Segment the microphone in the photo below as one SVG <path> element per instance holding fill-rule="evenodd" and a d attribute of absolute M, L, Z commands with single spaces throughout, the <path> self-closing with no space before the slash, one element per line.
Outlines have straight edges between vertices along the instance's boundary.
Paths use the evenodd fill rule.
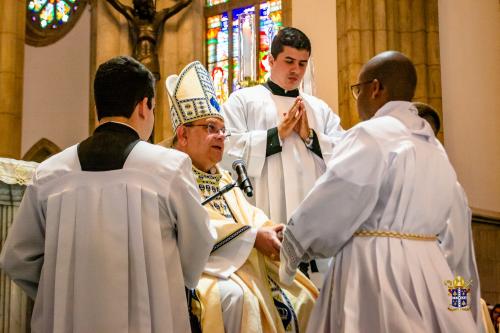
<path fill-rule="evenodd" d="M 248 197 L 252 197 L 253 195 L 253 190 L 252 185 L 247 175 L 245 163 L 242 159 L 238 159 L 233 162 L 232 167 L 236 172 L 238 176 L 237 183 L 240 188 Z"/>

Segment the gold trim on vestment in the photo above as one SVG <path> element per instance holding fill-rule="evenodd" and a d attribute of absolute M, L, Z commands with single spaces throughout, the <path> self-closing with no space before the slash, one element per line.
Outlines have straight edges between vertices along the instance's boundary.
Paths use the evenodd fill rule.
<path fill-rule="evenodd" d="M 416 240 L 427 241 L 433 241 L 437 240 L 437 236 L 435 235 L 416 234 L 412 233 L 405 233 L 392 231 L 374 230 L 359 230 L 354 233 L 354 236 L 359 237 L 386 237 L 404 239 Z"/>

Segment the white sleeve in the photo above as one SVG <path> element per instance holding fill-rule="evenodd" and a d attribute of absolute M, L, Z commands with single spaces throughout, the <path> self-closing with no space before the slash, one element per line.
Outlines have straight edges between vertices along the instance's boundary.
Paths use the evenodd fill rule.
<path fill-rule="evenodd" d="M 21 204 L 14 221 L 10 229 L 0 257 L 0 266 L 9 276 L 18 285 L 33 299 L 36 297 L 41 271 L 44 260 L 45 230 L 45 219 L 41 205 L 38 200 L 36 185 L 29 185 L 25 192 Z"/>
<path fill-rule="evenodd" d="M 222 112 L 225 119 L 225 127 L 231 131 L 231 135 L 226 143 L 224 158 L 222 162 L 223 167 L 229 170 L 232 168 L 231 163 L 236 159 L 243 159 L 247 165 L 246 169 L 250 177 L 260 177 L 266 159 L 267 137 L 267 130 L 248 130 L 248 105 L 243 101 L 241 96 L 233 93 L 222 107 Z"/>
<path fill-rule="evenodd" d="M 331 110 L 326 103 L 322 102 L 322 110 L 325 114 L 323 131 L 318 131 L 317 135 L 321 149 L 322 156 L 325 163 L 329 162 L 333 153 L 333 149 L 340 140 L 345 132 L 340 125 L 340 119 L 338 115 Z"/>
<path fill-rule="evenodd" d="M 291 283 L 295 274 L 297 267 L 301 261 L 308 261 L 314 258 L 326 258 L 334 256 L 352 236 L 370 215 L 374 208 L 378 199 L 378 193 L 385 168 L 384 158 L 381 150 L 377 143 L 361 129 L 347 137 L 334 149 L 334 157 L 327 167 L 327 171 L 318 179 L 313 188 L 292 216 L 285 231 L 280 256 L 280 279 L 285 283 Z"/>
<path fill-rule="evenodd" d="M 479 328 L 482 326 L 482 321 L 480 303 L 480 292 L 479 277 L 475 257 L 472 234 L 471 221 L 471 212 L 469 208 L 466 196 L 461 185 L 457 182 L 454 193 L 453 201 L 448 220 L 444 229 L 438 236 L 439 241 L 439 245 L 443 252 L 450 268 L 455 276 L 460 276 L 467 280 L 472 280 L 471 294 L 472 296 L 472 309 L 475 321 Z"/>
<path fill-rule="evenodd" d="M 186 157 L 181 166 L 178 174 L 172 183 L 172 190 L 170 196 L 170 206 L 173 213 L 177 232 L 177 239 L 182 269 L 186 287 L 191 288 L 195 288 L 207 262 L 216 238 L 215 230 L 210 225 L 207 212 L 201 205 L 201 201 L 192 172 L 191 164 L 191 160 Z"/>
<path fill-rule="evenodd" d="M 218 277 L 226 279 L 240 268 L 248 259 L 254 246 L 258 228 L 250 227 L 251 226 L 244 225 L 226 238 L 219 241 L 215 244 L 214 249 L 205 268 L 205 273 Z"/>

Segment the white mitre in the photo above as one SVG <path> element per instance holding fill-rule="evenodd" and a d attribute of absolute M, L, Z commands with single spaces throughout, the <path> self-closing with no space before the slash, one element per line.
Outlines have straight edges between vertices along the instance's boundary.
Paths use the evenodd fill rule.
<path fill-rule="evenodd" d="M 174 133 L 179 126 L 200 119 L 212 117 L 217 117 L 223 119 L 220 106 L 217 100 L 212 79 L 205 67 L 198 61 L 194 61 L 186 66 L 179 75 L 172 75 L 167 78 L 165 82 L 166 87 L 171 103 L 171 115 L 172 125 Z"/>

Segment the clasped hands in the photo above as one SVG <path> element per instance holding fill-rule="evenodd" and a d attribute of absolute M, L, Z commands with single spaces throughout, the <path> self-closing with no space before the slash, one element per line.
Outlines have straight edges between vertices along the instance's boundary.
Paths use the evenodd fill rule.
<path fill-rule="evenodd" d="M 278 134 L 281 140 L 285 140 L 291 133 L 296 132 L 304 141 L 308 139 L 310 130 L 308 123 L 307 115 L 304 103 L 302 97 L 298 96 L 289 111 L 283 114 L 284 117 L 278 126 Z"/>
<path fill-rule="evenodd" d="M 255 241 L 254 246 L 258 251 L 274 260 L 279 260 L 279 256 L 281 247 L 281 243 L 283 239 L 283 233 L 285 229 L 285 225 L 281 224 L 267 227 L 262 227 L 258 229 Z"/>

